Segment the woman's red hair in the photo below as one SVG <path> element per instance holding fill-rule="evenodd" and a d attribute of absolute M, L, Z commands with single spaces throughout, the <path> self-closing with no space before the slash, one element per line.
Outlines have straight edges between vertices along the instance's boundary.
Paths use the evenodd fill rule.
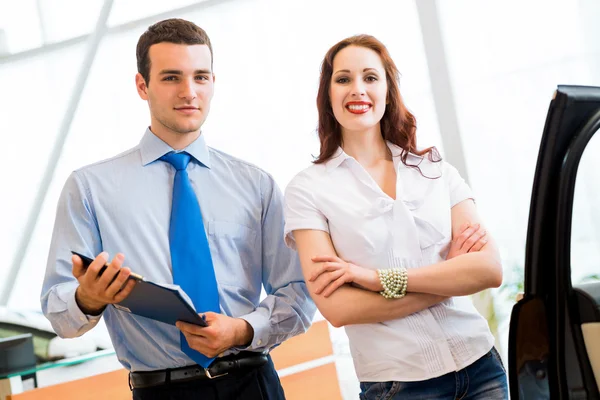
<path fill-rule="evenodd" d="M 342 144 L 341 127 L 334 115 L 332 108 L 329 94 L 333 69 L 333 62 L 336 55 L 343 49 L 349 46 L 363 47 L 375 51 L 380 57 L 386 73 L 387 89 L 387 99 L 388 103 L 380 123 L 382 138 L 402 148 L 401 159 L 404 164 L 418 169 L 418 165 L 411 165 L 406 163 L 409 152 L 420 156 L 428 155 L 430 161 L 437 162 L 441 160 L 436 148 L 432 147 L 419 151 L 416 144 L 416 119 L 408 110 L 403 102 L 399 88 L 399 72 L 387 49 L 379 40 L 369 35 L 357 35 L 342 40 L 329 49 L 322 63 L 319 87 L 317 98 L 317 104 L 319 120 L 318 129 L 320 144 L 320 153 L 314 163 L 319 164 L 329 160 Z"/>

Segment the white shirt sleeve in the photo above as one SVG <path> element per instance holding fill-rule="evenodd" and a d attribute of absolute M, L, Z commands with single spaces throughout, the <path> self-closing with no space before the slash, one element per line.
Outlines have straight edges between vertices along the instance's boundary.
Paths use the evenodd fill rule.
<path fill-rule="evenodd" d="M 449 188 L 450 200 L 450 206 L 452 207 L 457 204 L 466 199 L 474 199 L 471 189 L 461 176 L 458 171 L 455 167 L 446 162 L 442 161 L 444 165 L 443 173 Z"/>
<path fill-rule="evenodd" d="M 314 196 L 314 185 L 310 184 L 314 181 L 309 178 L 299 175 L 294 178 L 287 187 L 285 191 L 285 201 L 284 212 L 285 222 L 284 237 L 286 245 L 292 249 L 296 249 L 295 241 L 293 234 L 293 230 L 306 229 L 321 230 L 329 233 L 327 217 L 317 208 Z"/>

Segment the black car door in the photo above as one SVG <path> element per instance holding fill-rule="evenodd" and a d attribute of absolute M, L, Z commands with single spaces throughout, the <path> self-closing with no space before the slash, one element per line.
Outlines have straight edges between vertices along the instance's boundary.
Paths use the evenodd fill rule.
<path fill-rule="evenodd" d="M 571 239 L 574 192 L 580 161 L 586 147 L 600 126 L 600 87 L 559 86 L 550 105 L 539 151 L 531 199 L 526 248 L 524 297 L 514 306 L 511 317 L 509 339 L 509 385 L 512 399 L 576 399 L 599 400 L 600 372 L 600 282 L 573 285 L 571 278 Z M 597 263 L 600 272 L 600 258 Z"/>

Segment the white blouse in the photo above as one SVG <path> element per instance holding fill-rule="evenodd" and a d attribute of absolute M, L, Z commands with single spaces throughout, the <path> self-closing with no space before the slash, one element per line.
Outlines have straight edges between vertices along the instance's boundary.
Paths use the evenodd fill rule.
<path fill-rule="evenodd" d="M 388 142 L 397 174 L 396 201 L 386 194 L 359 163 L 340 148 L 331 159 L 322 164 L 312 165 L 294 177 L 285 190 L 285 239 L 288 246 L 295 248 L 293 230 L 312 229 L 328 232 L 339 257 L 358 266 L 373 269 L 398 267 L 415 268 L 445 261 L 451 239 L 451 209 L 455 204 L 472 197 L 471 190 L 454 167 L 443 161 L 435 163 L 410 153 L 406 163 L 419 165 L 425 177 L 416 169 L 405 166 L 400 160 L 401 148 Z M 468 297 L 455 297 L 404 318 L 379 323 L 345 326 L 358 379 L 363 382 L 418 381 L 433 378 L 468 366 L 490 350 L 494 341 L 486 320 L 478 313 Z"/>

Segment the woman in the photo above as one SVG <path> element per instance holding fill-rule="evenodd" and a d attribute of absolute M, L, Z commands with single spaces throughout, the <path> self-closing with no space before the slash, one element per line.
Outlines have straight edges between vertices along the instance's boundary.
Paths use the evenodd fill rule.
<path fill-rule="evenodd" d="M 504 399 L 508 398 L 505 371 L 493 345 L 494 339 L 485 320 L 465 296 L 502 284 L 502 266 L 494 241 L 481 225 L 470 190 L 455 168 L 440 159 L 435 148 L 417 150 L 415 119 L 402 102 L 398 85 L 398 71 L 385 46 L 372 36 L 360 35 L 342 40 L 328 51 L 322 65 L 318 98 L 320 153 L 314 165 L 299 173 L 286 188 L 286 243 L 298 250 L 308 287 L 321 313 L 335 326 L 345 326 L 363 399 Z"/>

